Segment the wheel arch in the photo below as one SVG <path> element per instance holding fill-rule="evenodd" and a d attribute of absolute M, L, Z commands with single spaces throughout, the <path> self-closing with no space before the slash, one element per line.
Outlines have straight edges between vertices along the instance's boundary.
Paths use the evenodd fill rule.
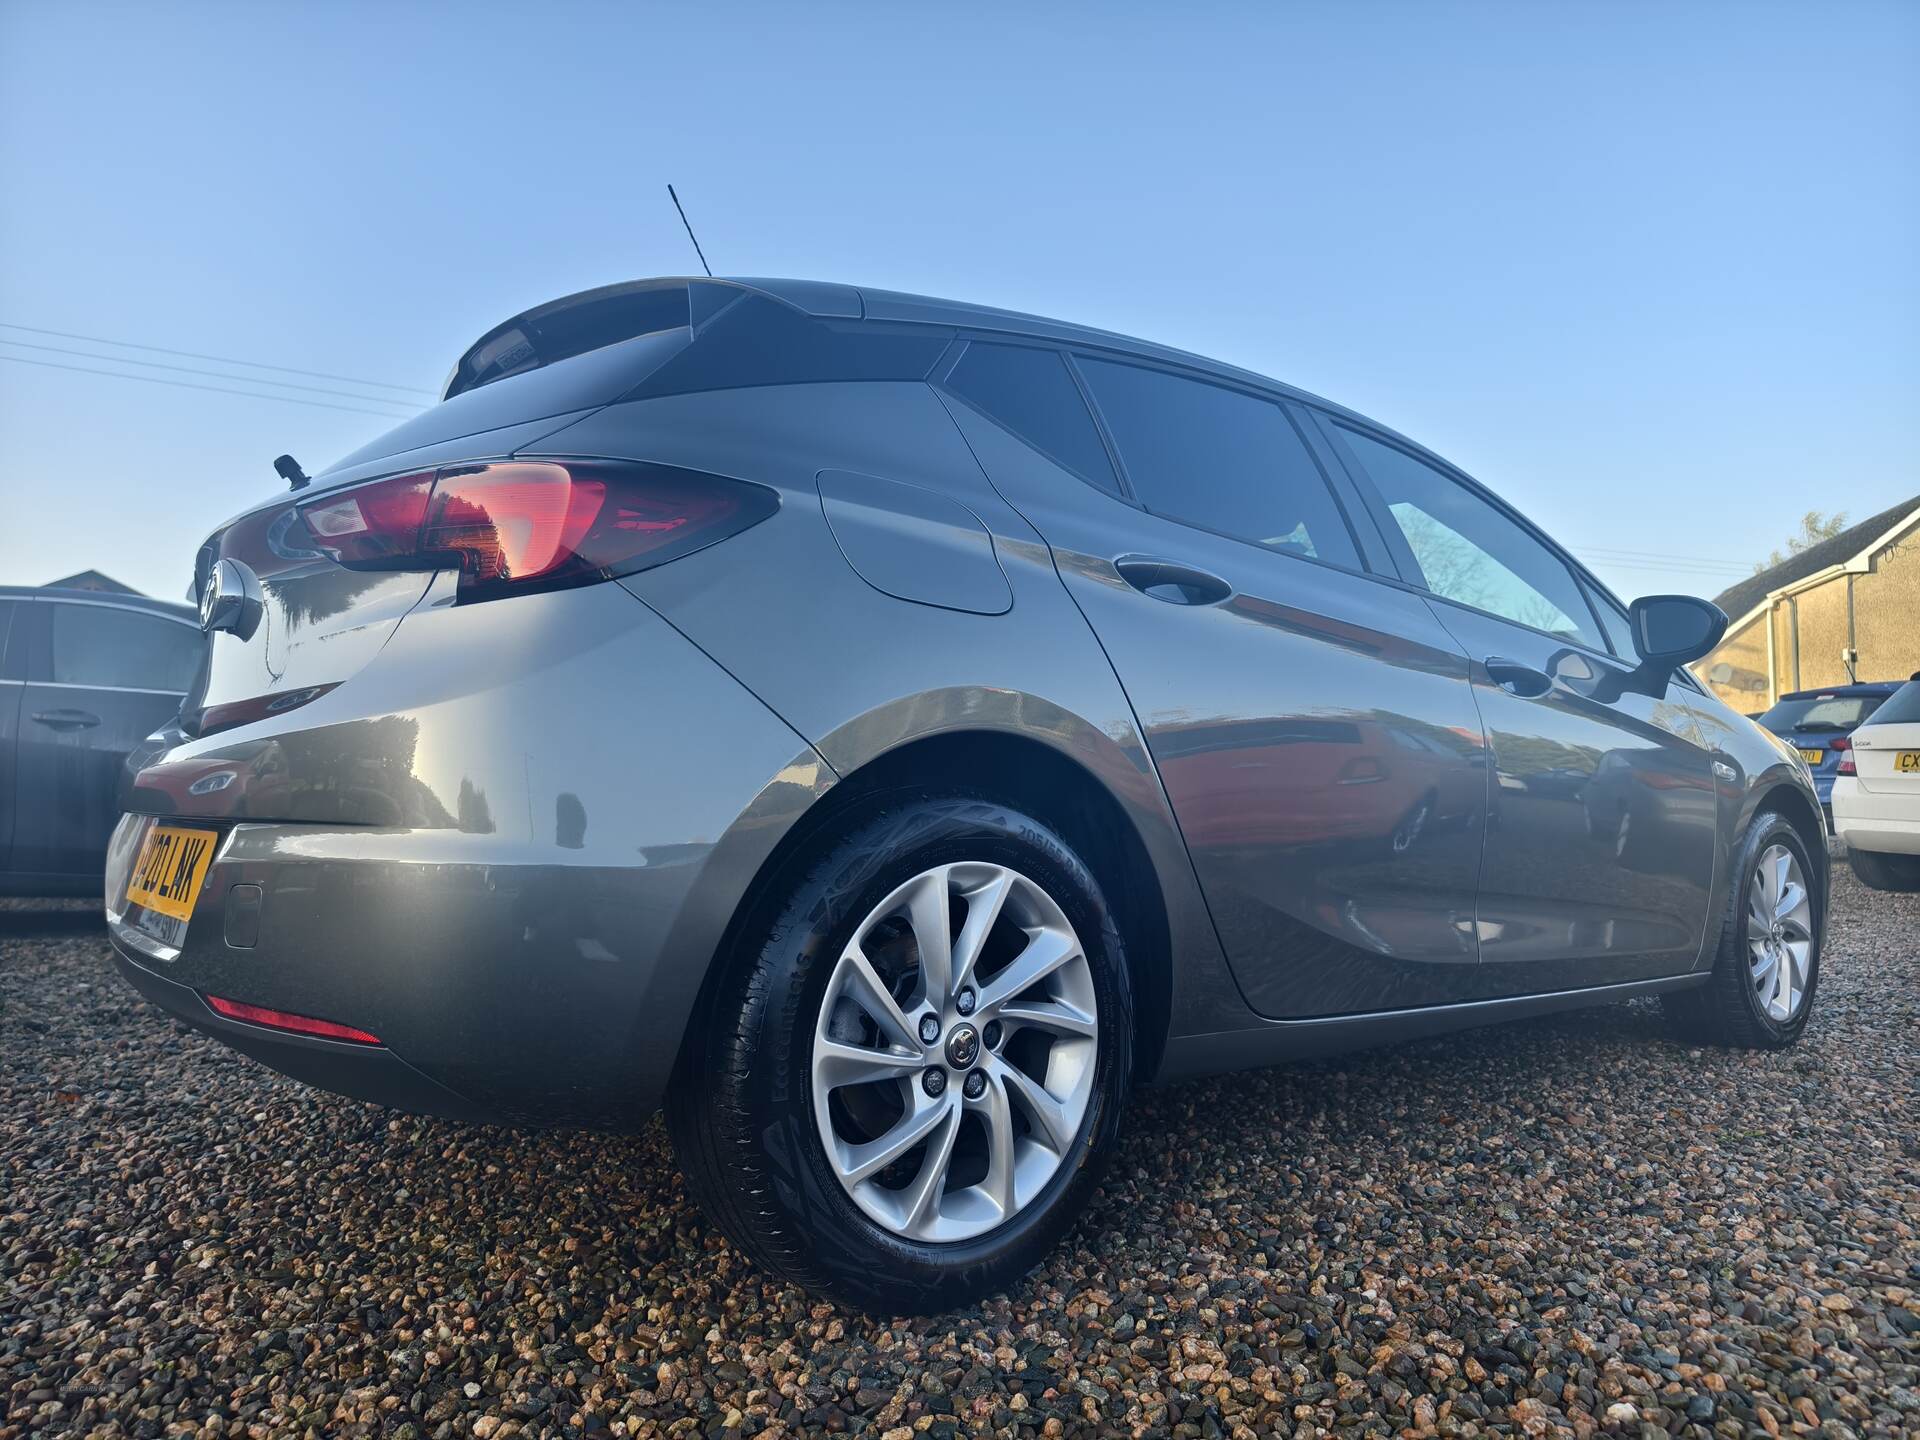
<path fill-rule="evenodd" d="M 984 728 L 943 731 L 903 741 L 842 775 L 781 838 L 751 880 L 718 947 L 679 1047 L 683 1056 L 696 1026 L 704 1024 L 711 993 L 740 955 L 740 947 L 767 926 L 821 837 L 852 822 L 891 792 L 939 790 L 982 795 L 1022 809 L 1055 827 L 1094 869 L 1124 935 L 1135 1001 L 1135 1079 L 1150 1080 L 1158 1071 L 1168 1039 L 1173 987 L 1172 930 L 1164 884 L 1141 832 L 1119 797 L 1082 760 L 1025 733 Z"/>

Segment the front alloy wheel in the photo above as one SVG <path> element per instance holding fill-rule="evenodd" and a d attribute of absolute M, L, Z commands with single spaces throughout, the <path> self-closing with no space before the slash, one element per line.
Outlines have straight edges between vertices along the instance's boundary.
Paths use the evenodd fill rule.
<path fill-rule="evenodd" d="M 1690 1039 L 1745 1048 L 1782 1048 L 1796 1042 L 1807 1025 L 1817 987 L 1826 895 L 1824 867 L 1816 870 L 1807 841 L 1782 814 L 1762 811 L 1740 839 L 1712 971 L 1701 987 L 1664 994 L 1662 1005 Z"/>
<path fill-rule="evenodd" d="M 1754 868 L 1748 890 L 1749 910 L 1746 930 L 1750 961 L 1750 977 L 1760 1009 L 1773 1021 L 1784 1024 L 1794 1019 L 1807 996 L 1813 944 L 1811 895 L 1798 858 L 1783 844 L 1775 843 L 1765 847 Z"/>

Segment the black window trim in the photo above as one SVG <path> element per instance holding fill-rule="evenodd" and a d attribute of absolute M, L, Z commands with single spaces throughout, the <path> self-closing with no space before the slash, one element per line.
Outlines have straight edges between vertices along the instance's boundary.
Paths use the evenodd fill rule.
<path fill-rule="evenodd" d="M 1258 387 L 1230 382 L 1207 372 L 1124 353 L 1096 352 L 1089 356 L 1100 361 L 1165 374 L 1178 379 L 1226 390 L 1273 406 L 1294 432 L 1312 463 L 1346 531 L 1358 564 L 1357 568 L 1314 555 L 1276 549 L 1244 536 L 1230 533 L 1187 519 L 1153 510 L 1141 501 L 1102 411 L 1072 349 L 1063 349 L 1067 364 L 1098 427 L 1129 496 L 1124 503 L 1158 520 L 1241 544 L 1261 554 L 1309 562 L 1349 575 L 1374 576 L 1371 551 L 1362 539 L 1338 480 L 1329 473 L 1323 458 L 1282 395 Z"/>

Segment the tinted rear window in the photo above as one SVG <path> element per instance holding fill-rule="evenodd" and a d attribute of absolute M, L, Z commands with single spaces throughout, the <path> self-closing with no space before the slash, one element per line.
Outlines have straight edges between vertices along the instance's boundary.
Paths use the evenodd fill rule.
<path fill-rule="evenodd" d="M 1920 682 L 1910 682 L 1897 691 L 1873 713 L 1873 719 L 1876 724 L 1910 723 L 1920 722 Z"/>
<path fill-rule="evenodd" d="M 1081 364 L 1138 499 L 1151 512 L 1274 549 L 1357 569 L 1361 568 L 1350 531 L 1318 467 L 1286 413 L 1275 403 L 1224 387 L 1127 364 L 1083 358 Z"/>
<path fill-rule="evenodd" d="M 1827 731 L 1842 733 L 1849 731 L 1861 724 L 1881 707 L 1884 697 L 1877 695 L 1822 695 L 1783 699 L 1762 715 L 1758 723 L 1776 734 L 1784 735 L 1797 731 Z"/>
<path fill-rule="evenodd" d="M 947 379 L 946 386 L 1052 460 L 1109 493 L 1120 493 L 1111 462 L 1085 403 L 1059 352 L 1034 348 L 972 343 Z"/>

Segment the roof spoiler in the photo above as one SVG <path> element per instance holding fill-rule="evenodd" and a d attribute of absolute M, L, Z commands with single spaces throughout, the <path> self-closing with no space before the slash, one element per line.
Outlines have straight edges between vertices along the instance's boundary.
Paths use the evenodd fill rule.
<path fill-rule="evenodd" d="M 761 295 L 812 317 L 862 319 L 865 309 L 860 291 L 851 287 L 814 281 L 700 276 L 655 278 L 618 283 L 572 294 L 526 310 L 489 330 L 463 353 L 450 372 L 440 397 L 444 400 L 480 386 L 651 331 L 687 326 L 697 330 L 743 293 Z"/>

